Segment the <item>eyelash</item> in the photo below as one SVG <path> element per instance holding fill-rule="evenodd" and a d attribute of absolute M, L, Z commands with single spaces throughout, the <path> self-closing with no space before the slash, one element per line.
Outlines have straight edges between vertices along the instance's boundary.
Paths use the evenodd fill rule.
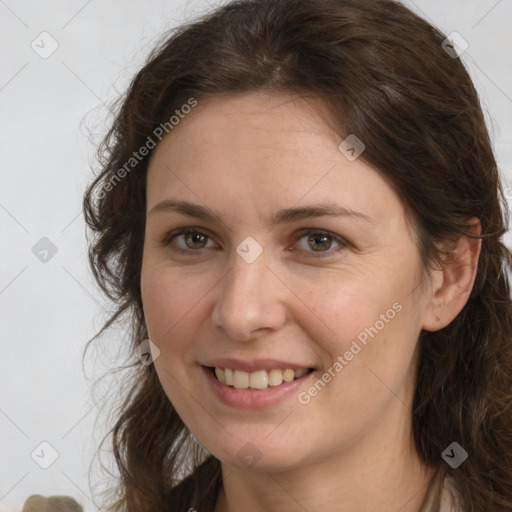
<path fill-rule="evenodd" d="M 328 231 L 319 229 L 309 228 L 304 228 L 295 233 L 293 237 L 294 243 L 298 242 L 301 239 L 312 234 L 327 235 L 330 239 L 338 244 L 338 247 L 332 250 L 316 252 L 308 251 L 302 251 L 310 254 L 308 257 L 319 258 L 328 257 L 333 255 L 348 247 L 349 243 L 343 238 Z M 211 237 L 206 233 L 200 229 L 193 227 L 186 227 L 184 228 L 180 228 L 169 233 L 165 237 L 162 241 L 162 246 L 165 247 L 169 246 L 171 242 L 179 236 L 191 233 L 195 234 L 199 234 L 204 236 L 211 240 Z M 182 254 L 189 254 L 193 252 L 199 252 L 204 249 L 184 249 L 177 247 L 172 247 L 172 250 Z"/>

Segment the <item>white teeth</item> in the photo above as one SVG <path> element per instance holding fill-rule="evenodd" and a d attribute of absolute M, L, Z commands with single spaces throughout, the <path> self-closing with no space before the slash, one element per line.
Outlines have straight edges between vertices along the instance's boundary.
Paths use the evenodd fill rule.
<path fill-rule="evenodd" d="M 218 380 L 222 382 L 225 382 L 225 370 L 222 368 L 216 367 L 215 369 L 215 373 L 217 377 Z"/>
<path fill-rule="evenodd" d="M 280 385 L 284 382 L 291 382 L 295 379 L 302 377 L 308 373 L 308 369 L 304 368 L 294 370 L 292 369 L 272 369 L 268 371 L 264 370 L 249 373 L 244 371 L 215 367 L 215 374 L 217 379 L 221 382 L 239 389 L 246 389 L 248 388 L 261 390 Z"/>
<path fill-rule="evenodd" d="M 283 380 L 283 374 L 282 370 L 278 369 L 273 369 L 268 372 L 268 380 L 269 386 L 276 386 L 282 384 Z"/>
<path fill-rule="evenodd" d="M 234 374 L 233 370 L 229 369 L 230 368 L 225 368 L 224 373 L 225 371 L 225 383 L 228 385 L 233 385 L 234 383 Z"/>
<path fill-rule="evenodd" d="M 238 389 L 245 389 L 249 387 L 249 374 L 246 372 L 235 370 L 234 372 L 234 376 L 233 383 L 234 387 Z"/>
<path fill-rule="evenodd" d="M 250 373 L 249 383 L 249 387 L 253 389 L 266 389 L 268 386 L 268 376 L 266 370 L 259 371 Z M 242 372 L 245 373 L 247 372 Z"/>
<path fill-rule="evenodd" d="M 303 369 L 298 369 L 294 371 L 294 376 L 295 378 L 299 378 L 306 374 L 309 371 L 305 368 L 301 368 Z"/>
<path fill-rule="evenodd" d="M 290 382 L 294 380 L 295 374 L 293 369 L 287 369 L 283 371 L 283 380 L 286 382 Z"/>

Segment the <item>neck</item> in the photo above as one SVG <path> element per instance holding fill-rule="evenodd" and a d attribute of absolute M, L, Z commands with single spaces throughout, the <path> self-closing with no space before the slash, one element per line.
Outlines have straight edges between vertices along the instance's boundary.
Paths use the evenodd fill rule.
<path fill-rule="evenodd" d="M 223 486 L 218 497 L 215 512 L 304 512 L 317 512 L 328 510 L 359 512 L 378 510 L 382 512 L 419 512 L 435 470 L 427 467 L 422 464 L 413 446 L 409 429 L 398 428 L 390 435 L 380 437 L 374 432 L 365 440 L 356 442 L 332 455 L 329 459 L 283 471 L 246 469 L 222 464 Z"/>

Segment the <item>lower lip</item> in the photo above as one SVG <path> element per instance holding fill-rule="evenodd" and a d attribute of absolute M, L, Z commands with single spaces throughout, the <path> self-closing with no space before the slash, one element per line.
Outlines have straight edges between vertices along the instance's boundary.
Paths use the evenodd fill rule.
<path fill-rule="evenodd" d="M 285 383 L 278 386 L 268 387 L 264 390 L 238 389 L 220 382 L 208 367 L 202 367 L 206 377 L 216 397 L 225 404 L 233 407 L 249 409 L 260 409 L 272 406 L 282 402 L 291 396 L 296 395 L 305 382 L 313 376 L 315 372 L 311 372 L 291 382 Z"/>

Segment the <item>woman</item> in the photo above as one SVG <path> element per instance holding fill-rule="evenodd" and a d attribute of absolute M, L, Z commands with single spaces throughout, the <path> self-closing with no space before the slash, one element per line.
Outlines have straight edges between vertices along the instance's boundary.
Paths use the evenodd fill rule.
<path fill-rule="evenodd" d="M 94 236 L 89 254 L 96 279 L 119 308 L 103 330 L 126 312 L 133 318 L 132 336 L 125 348 L 140 358 L 133 366 L 131 388 L 112 433 L 113 450 L 120 473 L 118 491 L 108 510 L 236 511 L 348 510 L 353 511 L 503 511 L 512 509 L 512 322 L 510 292 L 506 271 L 511 256 L 500 240 L 506 229 L 498 171 L 476 91 L 456 52 L 442 33 L 398 3 L 388 0 L 243 0 L 223 6 L 205 18 L 175 31 L 152 55 L 134 79 L 102 148 L 103 169 L 85 194 L 84 212 Z"/>

